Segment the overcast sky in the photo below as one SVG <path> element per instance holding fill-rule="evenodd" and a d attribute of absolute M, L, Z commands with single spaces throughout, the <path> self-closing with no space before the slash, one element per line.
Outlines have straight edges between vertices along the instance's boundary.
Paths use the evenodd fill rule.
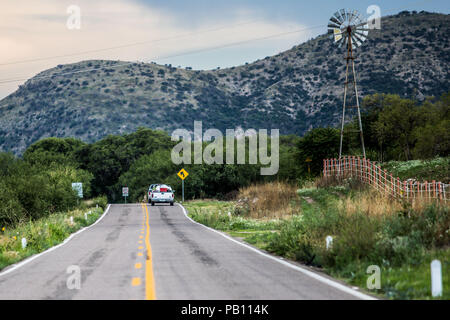
<path fill-rule="evenodd" d="M 391 0 L 387 1 L 345 0 L 338 1 L 330 0 L 279 0 L 275 1 L 259 0 L 230 0 L 224 1 L 204 0 L 11 0 L 0 0 L 0 82 L 11 79 L 27 79 L 46 69 L 62 64 L 92 59 L 105 59 L 152 62 L 201 69 L 222 68 L 239 65 L 279 53 L 320 34 L 326 33 L 326 25 L 330 16 L 339 8 L 353 8 L 366 16 L 368 5 L 379 5 L 382 16 L 395 14 L 404 10 L 422 10 L 450 14 L 450 0 Z M 70 16 L 67 10 L 73 4 L 81 9 L 81 29 L 69 29 L 66 24 Z M 24 80 L 0 84 L 0 99 L 12 93 Z M 121 48 L 103 49 L 122 46 Z"/>

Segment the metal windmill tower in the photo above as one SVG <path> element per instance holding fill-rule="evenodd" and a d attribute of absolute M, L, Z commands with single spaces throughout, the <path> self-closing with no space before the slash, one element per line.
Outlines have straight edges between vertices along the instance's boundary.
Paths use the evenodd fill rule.
<path fill-rule="evenodd" d="M 339 158 L 342 158 L 342 153 L 345 121 L 346 117 L 347 109 L 356 109 L 358 118 L 359 128 L 359 133 L 361 141 L 363 155 L 364 159 L 366 157 L 360 108 L 357 85 L 357 81 L 355 69 L 355 62 L 354 49 L 361 46 L 362 44 L 367 38 L 369 30 L 369 26 L 367 22 L 363 21 L 359 13 L 355 10 L 351 11 L 349 10 L 341 9 L 334 14 L 330 19 L 328 26 L 328 33 L 331 39 L 341 47 L 344 45 L 347 47 L 345 84 L 344 91 L 344 97 L 342 117 Z M 349 94 L 349 85 L 352 85 L 356 105 L 348 105 L 351 96 Z M 350 80 L 350 71 L 352 74 L 352 80 Z"/>

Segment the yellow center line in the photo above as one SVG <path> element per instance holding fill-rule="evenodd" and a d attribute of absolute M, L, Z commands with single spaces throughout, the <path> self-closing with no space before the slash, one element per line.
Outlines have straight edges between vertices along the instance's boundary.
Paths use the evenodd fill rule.
<path fill-rule="evenodd" d="M 137 277 L 136 277 L 132 279 L 132 286 L 139 286 L 141 283 L 141 279 Z"/>
<path fill-rule="evenodd" d="M 145 265 L 145 284 L 146 300 L 155 300 L 156 298 L 155 289 L 155 285 L 153 272 L 152 259 L 152 254 L 150 242 L 150 235 L 149 216 L 148 209 L 146 203 L 142 206 L 145 208 L 146 218 L 146 228 L 147 230 L 145 239 L 145 243 L 147 251 L 147 255 Z"/>

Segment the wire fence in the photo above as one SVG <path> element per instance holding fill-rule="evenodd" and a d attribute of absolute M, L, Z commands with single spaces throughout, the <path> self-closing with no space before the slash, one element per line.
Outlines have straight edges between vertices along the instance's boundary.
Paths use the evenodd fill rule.
<path fill-rule="evenodd" d="M 344 179 L 352 177 L 359 179 L 363 183 L 368 184 L 380 192 L 395 198 L 412 199 L 420 198 L 425 199 L 431 199 L 443 201 L 448 201 L 450 184 L 445 184 L 441 182 L 431 181 L 420 182 L 413 179 L 403 181 L 384 170 L 375 162 L 368 159 L 352 156 L 344 156 L 339 159 L 327 159 L 323 160 L 323 174 L 325 178 L 331 178 Z"/>

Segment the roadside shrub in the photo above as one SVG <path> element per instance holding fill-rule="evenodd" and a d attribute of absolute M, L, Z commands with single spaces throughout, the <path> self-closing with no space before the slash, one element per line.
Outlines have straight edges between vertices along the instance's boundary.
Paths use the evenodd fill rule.
<path fill-rule="evenodd" d="M 2 226 L 15 224 L 19 222 L 24 219 L 25 215 L 25 211 L 15 193 L 2 181 L 0 181 L 0 229 Z"/>
<path fill-rule="evenodd" d="M 350 262 L 362 260 L 372 255 L 376 244 L 377 239 L 376 237 L 380 223 L 375 219 L 361 213 L 357 213 L 346 217 L 342 216 L 339 225 L 339 233 L 333 241 L 332 254 L 332 258 L 329 255 L 327 261 L 328 266 L 332 266 L 338 269 L 344 269 Z"/>
<path fill-rule="evenodd" d="M 85 196 L 90 196 L 90 182 L 93 178 L 92 174 L 84 170 L 74 168 L 73 165 L 53 163 L 46 165 L 36 163 L 32 164 L 27 161 L 22 160 L 0 153 L 0 224 L 13 225 L 31 219 L 38 219 L 55 212 L 66 211 L 74 208 L 77 204 L 77 196 L 75 192 L 72 188 L 72 182 L 82 182 Z"/>

